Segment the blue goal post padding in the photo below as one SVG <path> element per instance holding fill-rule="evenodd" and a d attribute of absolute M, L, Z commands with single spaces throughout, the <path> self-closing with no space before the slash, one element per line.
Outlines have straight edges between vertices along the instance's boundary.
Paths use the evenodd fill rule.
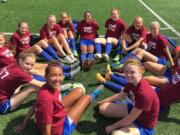
<path fill-rule="evenodd" d="M 74 30 L 75 34 L 77 32 L 78 22 L 77 20 L 73 20 Z"/>
<path fill-rule="evenodd" d="M 171 38 L 164 35 L 163 35 L 168 41 L 170 44 L 169 45 L 169 49 L 171 53 L 172 53 L 174 49 L 177 45 L 175 41 Z"/>

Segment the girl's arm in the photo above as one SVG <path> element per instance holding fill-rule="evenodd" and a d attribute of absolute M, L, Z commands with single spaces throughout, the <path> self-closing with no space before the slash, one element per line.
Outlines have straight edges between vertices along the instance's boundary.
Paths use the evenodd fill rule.
<path fill-rule="evenodd" d="M 127 94 L 122 91 L 121 92 L 109 97 L 104 99 L 104 100 L 99 101 L 98 104 L 101 104 L 107 102 L 111 102 L 122 99 L 125 97 L 126 97 Z"/>
<path fill-rule="evenodd" d="M 42 130 L 43 135 L 51 135 L 51 124 L 44 124 L 43 127 L 43 132 Z"/>
<path fill-rule="evenodd" d="M 45 82 L 38 81 L 38 80 L 33 79 L 28 83 L 30 84 L 37 87 L 41 88 L 45 83 Z"/>
<path fill-rule="evenodd" d="M 144 38 L 141 38 L 138 40 L 133 44 L 127 48 L 126 47 L 126 51 L 129 51 L 134 49 L 138 47 L 143 44 Z"/>
<path fill-rule="evenodd" d="M 128 125 L 134 122 L 140 115 L 143 111 L 143 110 L 138 109 L 135 107 L 134 106 L 130 114 L 128 115 L 122 119 L 109 126 L 106 127 L 106 132 L 107 134 L 111 133 L 114 129 L 117 129 Z"/>
<path fill-rule="evenodd" d="M 163 50 L 168 58 L 168 59 L 172 68 L 173 65 L 174 67 L 174 63 L 171 55 L 168 47 L 164 48 L 163 49 Z"/>

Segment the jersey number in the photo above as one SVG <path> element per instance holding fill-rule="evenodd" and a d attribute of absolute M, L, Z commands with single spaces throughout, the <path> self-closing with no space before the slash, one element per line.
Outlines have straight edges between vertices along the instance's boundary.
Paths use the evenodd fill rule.
<path fill-rule="evenodd" d="M 9 73 L 6 68 L 7 67 L 3 68 L 0 72 L 0 79 L 3 79 L 9 75 Z"/>

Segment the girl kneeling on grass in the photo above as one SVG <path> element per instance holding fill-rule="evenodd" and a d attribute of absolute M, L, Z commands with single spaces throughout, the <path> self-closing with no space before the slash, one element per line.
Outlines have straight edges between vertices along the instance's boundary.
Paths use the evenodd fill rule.
<path fill-rule="evenodd" d="M 141 65 L 139 61 L 131 59 L 129 59 L 124 65 L 124 72 L 125 76 L 129 83 L 125 86 L 124 90 L 119 93 L 105 99 L 101 101 L 99 101 L 99 112 L 106 117 L 109 117 L 122 118 L 122 119 L 106 127 L 106 132 L 107 134 L 111 133 L 113 135 L 135 134 L 138 135 L 153 135 L 154 133 L 154 128 L 157 123 L 158 116 L 159 110 L 159 101 L 157 95 L 146 80 L 143 79 L 143 75 L 144 69 L 142 65 Z M 131 100 L 131 103 L 124 104 L 122 103 L 118 104 L 114 102 L 120 99 L 122 99 L 127 96 L 130 96 Z"/>
<path fill-rule="evenodd" d="M 58 62 L 54 62 L 49 64 L 47 68 L 46 67 L 45 75 L 47 82 L 40 90 L 37 97 L 35 105 L 28 113 L 26 117 L 22 123 L 16 127 L 16 131 L 20 131 L 24 129 L 27 123 L 34 113 L 35 113 L 36 125 L 38 129 L 39 132 L 44 135 L 69 135 L 72 133 L 80 119 L 86 109 L 90 104 L 102 91 L 103 86 L 98 87 L 96 90 L 89 95 L 84 95 L 85 91 L 83 88 L 79 87 L 76 88 L 68 94 L 68 95 L 61 98 L 61 91 L 60 87 L 63 81 L 63 72 L 61 67 L 59 63 Z"/>

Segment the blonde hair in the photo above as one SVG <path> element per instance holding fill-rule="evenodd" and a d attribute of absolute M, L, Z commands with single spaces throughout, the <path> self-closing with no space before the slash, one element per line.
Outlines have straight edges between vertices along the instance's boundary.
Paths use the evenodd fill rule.
<path fill-rule="evenodd" d="M 52 17 L 54 17 L 56 20 L 56 16 L 53 14 L 52 14 L 48 16 L 47 19 L 47 20 Z"/>
<path fill-rule="evenodd" d="M 112 8 L 114 9 L 111 9 L 111 13 L 110 14 L 114 11 L 117 11 L 118 15 L 120 15 L 120 10 L 116 8 Z"/>
<path fill-rule="evenodd" d="M 142 24 L 144 24 L 144 19 L 140 16 L 136 16 L 133 21 L 133 25 L 136 20 L 137 19 L 141 19 Z"/>
<path fill-rule="evenodd" d="M 35 59 L 36 61 L 36 55 L 33 53 L 25 52 L 21 52 L 18 57 L 18 62 L 20 59 L 23 60 L 29 57 Z"/>
<path fill-rule="evenodd" d="M 130 59 L 127 60 L 123 66 L 123 72 L 124 70 L 125 69 L 127 65 L 133 65 L 138 67 L 140 72 L 143 74 L 145 71 L 144 67 L 143 66 L 139 60 L 130 58 Z"/>
<path fill-rule="evenodd" d="M 1 32 L 0 31 L 0 35 L 2 35 L 5 41 L 4 46 L 5 46 L 12 51 L 13 54 L 15 54 L 15 49 L 13 45 L 11 44 L 9 40 L 7 40 L 6 36 Z"/>
<path fill-rule="evenodd" d="M 73 22 L 71 18 L 67 12 L 62 12 L 61 14 L 61 18 L 64 14 L 65 15 L 67 16 L 67 25 L 73 27 Z"/>
<path fill-rule="evenodd" d="M 159 22 L 156 21 L 152 21 L 150 25 L 150 28 L 152 28 L 152 26 L 157 25 L 159 28 L 160 30 L 160 26 Z"/>

